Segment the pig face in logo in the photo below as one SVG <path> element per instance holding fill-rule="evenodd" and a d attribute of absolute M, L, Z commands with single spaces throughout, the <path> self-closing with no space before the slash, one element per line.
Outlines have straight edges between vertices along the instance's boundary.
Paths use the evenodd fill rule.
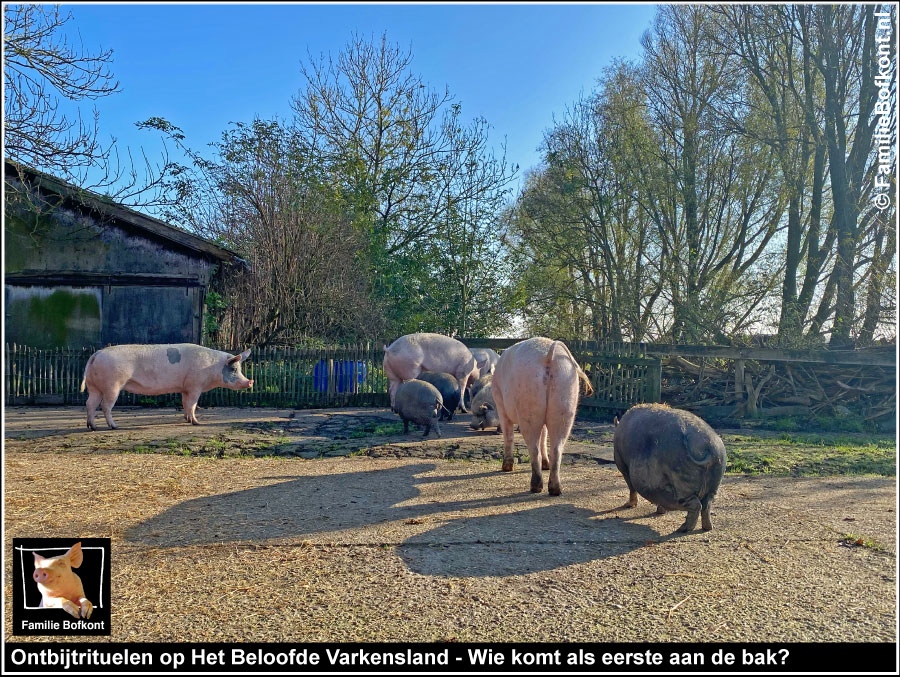
<path fill-rule="evenodd" d="M 41 607 L 50 607 L 61 608 L 76 618 L 89 618 L 93 610 L 93 605 L 85 596 L 81 578 L 71 570 L 81 566 L 83 559 L 80 541 L 70 548 L 64 555 L 50 558 L 46 558 L 35 551 L 34 556 L 35 569 L 32 577 L 42 595 Z"/>

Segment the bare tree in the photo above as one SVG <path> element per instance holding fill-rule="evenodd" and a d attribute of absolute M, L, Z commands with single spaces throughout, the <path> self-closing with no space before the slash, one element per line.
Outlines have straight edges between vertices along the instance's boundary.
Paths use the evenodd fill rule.
<path fill-rule="evenodd" d="M 110 96 L 121 90 L 111 71 L 113 50 L 100 48 L 96 53 L 89 52 L 81 42 L 75 43 L 66 34 L 67 25 L 74 17 L 60 12 L 59 6 L 18 4 L 4 7 L 5 113 L 4 138 L 7 157 L 16 163 L 51 173 L 79 187 L 99 193 L 131 207 L 155 207 L 173 202 L 178 197 L 168 194 L 168 179 L 184 168 L 169 160 L 165 147 L 159 160 L 151 161 L 142 150 L 137 160 L 130 149 L 120 152 L 113 138 L 107 145 L 100 141 L 99 112 L 95 108 L 86 120 L 77 104 Z"/>
<path fill-rule="evenodd" d="M 293 343 L 311 337 L 326 339 L 374 338 L 383 328 L 380 317 L 371 302 L 366 277 L 360 274 L 358 262 L 365 242 L 355 230 L 316 159 L 295 130 L 276 121 L 256 120 L 249 124 L 240 123 L 223 134 L 214 159 L 206 160 L 194 155 L 197 166 L 185 205 L 171 215 L 176 221 L 239 252 L 247 263 L 247 268 L 230 270 L 211 338 L 223 345 Z"/>
<path fill-rule="evenodd" d="M 748 321 L 747 312 L 759 305 L 770 291 L 773 270 L 761 265 L 784 211 L 784 197 L 776 184 L 773 152 L 759 143 L 734 135 L 720 115 L 725 103 L 736 99 L 736 90 L 743 86 L 743 73 L 734 60 L 717 55 L 712 37 L 710 8 L 696 5 L 661 6 L 652 28 L 643 35 L 645 87 L 650 115 L 657 135 L 656 153 L 666 170 L 661 180 L 649 184 L 657 191 L 648 212 L 659 229 L 665 249 L 672 257 L 672 276 L 667 288 L 673 309 L 672 336 L 677 341 L 711 337 L 722 341 L 725 324 L 735 326 Z M 718 312 L 728 307 L 731 315 L 729 322 Z"/>
<path fill-rule="evenodd" d="M 802 19 L 808 17 L 814 32 L 806 46 L 822 75 L 824 87 L 824 137 L 827 144 L 837 246 L 834 272 L 836 292 L 831 344 L 838 347 L 850 344 L 856 313 L 854 273 L 861 232 L 859 226 L 863 181 L 867 166 L 872 160 L 873 137 L 877 121 L 873 114 L 879 91 L 876 81 L 877 58 L 875 5 L 859 6 L 828 6 L 800 7 Z M 892 36 L 886 44 L 892 45 L 894 41 Z M 897 14 L 891 9 L 894 21 Z"/>
<path fill-rule="evenodd" d="M 413 54 L 388 43 L 384 34 L 378 43 L 356 36 L 335 59 L 323 57 L 301 66 L 306 85 L 293 100 L 297 127 L 304 134 L 307 145 L 329 162 L 362 216 L 370 216 L 373 241 L 381 243 L 388 255 L 396 254 L 418 239 L 428 234 L 447 208 L 446 196 L 433 193 L 430 183 L 435 179 L 435 167 L 450 148 L 450 141 L 442 132 L 441 118 L 450 112 L 447 107 L 452 98 L 448 91 L 434 92 L 409 70 Z"/>

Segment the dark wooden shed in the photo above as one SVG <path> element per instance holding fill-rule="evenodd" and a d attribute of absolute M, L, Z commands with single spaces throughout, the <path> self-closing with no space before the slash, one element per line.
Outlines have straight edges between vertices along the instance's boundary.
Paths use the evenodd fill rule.
<path fill-rule="evenodd" d="M 5 342 L 45 348 L 95 346 L 125 343 L 201 342 L 203 315 L 208 288 L 217 275 L 222 275 L 233 265 L 242 263 L 236 254 L 211 242 L 48 175 L 7 161 L 5 165 L 4 237 L 5 251 Z"/>

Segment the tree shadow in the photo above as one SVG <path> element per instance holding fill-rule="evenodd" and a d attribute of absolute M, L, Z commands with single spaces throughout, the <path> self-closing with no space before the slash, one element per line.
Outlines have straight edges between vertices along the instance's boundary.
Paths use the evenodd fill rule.
<path fill-rule="evenodd" d="M 450 577 L 500 577 L 524 575 L 623 554 L 646 545 L 668 539 L 649 527 L 612 518 L 597 520 L 597 513 L 568 504 L 555 504 L 500 514 L 458 519 L 407 539 L 398 549 L 409 570 L 424 575 Z"/>

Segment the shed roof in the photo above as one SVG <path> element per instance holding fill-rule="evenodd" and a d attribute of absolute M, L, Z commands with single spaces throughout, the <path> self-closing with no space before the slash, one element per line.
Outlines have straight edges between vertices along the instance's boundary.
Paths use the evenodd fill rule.
<path fill-rule="evenodd" d="M 4 164 L 4 176 L 20 176 L 44 190 L 71 201 L 89 209 L 109 216 L 123 224 L 196 252 L 208 255 L 223 261 L 243 260 L 236 253 L 201 237 L 175 227 L 161 220 L 144 214 L 117 203 L 106 197 L 92 191 L 75 186 L 61 179 L 7 159 Z"/>

